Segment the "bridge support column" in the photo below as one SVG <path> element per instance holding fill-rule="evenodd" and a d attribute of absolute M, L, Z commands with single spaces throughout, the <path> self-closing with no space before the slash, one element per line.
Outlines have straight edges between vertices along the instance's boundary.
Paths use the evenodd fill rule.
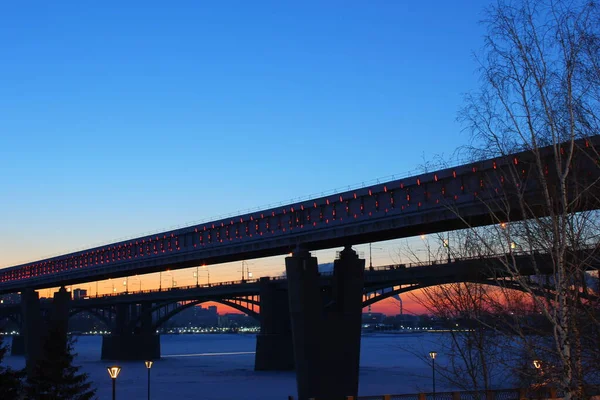
<path fill-rule="evenodd" d="M 160 359 L 160 336 L 155 334 L 152 330 L 152 316 L 150 312 L 152 305 L 151 303 L 143 303 L 141 307 L 141 328 L 134 333 L 131 315 L 135 316 L 137 312 L 132 313 L 131 307 L 137 307 L 137 305 L 117 305 L 116 327 L 113 333 L 108 336 L 103 336 L 101 356 L 101 360 L 135 361 Z"/>
<path fill-rule="evenodd" d="M 287 290 L 278 286 L 267 277 L 260 279 L 260 319 L 261 329 L 260 333 L 257 337 L 255 359 L 255 370 L 294 370 L 294 359 L 290 316 Z"/>
<path fill-rule="evenodd" d="M 40 302 L 38 293 L 32 289 L 25 289 L 21 294 L 22 319 L 23 317 L 21 335 L 23 336 L 24 346 L 24 352 L 26 356 L 26 371 L 28 375 L 32 374 L 36 363 L 41 358 L 42 343 L 42 339 L 45 335 L 45 325 L 43 322 L 40 307 Z"/>
<path fill-rule="evenodd" d="M 43 355 L 43 346 L 47 335 L 48 329 L 52 329 L 58 332 L 66 341 L 68 329 L 69 309 L 69 303 L 71 299 L 71 295 L 63 286 L 59 291 L 55 293 L 49 317 L 46 321 L 41 315 L 39 296 L 37 292 L 31 289 L 24 290 L 21 295 L 21 302 L 23 322 L 21 335 L 13 337 L 13 342 L 11 354 L 16 355 L 26 355 L 26 369 L 28 374 L 32 374 L 34 366 Z"/>
<path fill-rule="evenodd" d="M 55 292 L 54 295 L 50 317 L 49 322 L 49 327 L 58 331 L 66 339 L 68 330 L 69 308 L 71 297 L 71 293 L 66 291 L 65 287 L 61 287 L 58 292 Z"/>
<path fill-rule="evenodd" d="M 148 335 L 155 335 L 155 331 L 153 329 L 151 308 L 152 310 L 152 303 L 147 302 L 141 304 L 141 333 Z"/>
<path fill-rule="evenodd" d="M 286 270 L 288 281 L 289 304 L 293 337 L 298 394 L 299 399 L 322 398 L 330 400 L 345 399 L 349 396 L 356 396 L 358 391 L 358 377 L 360 346 L 360 326 L 362 306 L 364 263 L 350 247 L 346 247 L 341 253 L 341 258 L 334 263 L 334 277 L 331 295 L 327 296 L 321 289 L 316 258 L 311 256 L 308 251 L 298 250 L 290 257 L 286 257 Z"/>

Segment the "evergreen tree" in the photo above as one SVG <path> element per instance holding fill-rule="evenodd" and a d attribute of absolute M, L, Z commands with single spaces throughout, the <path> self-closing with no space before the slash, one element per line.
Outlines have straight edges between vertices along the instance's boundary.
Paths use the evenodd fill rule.
<path fill-rule="evenodd" d="M 42 355 L 34 367 L 32 376 L 28 377 L 26 388 L 27 399 L 46 400 L 94 400 L 96 391 L 88 380 L 88 374 L 78 372 L 81 367 L 73 366 L 73 338 L 68 338 L 60 328 L 49 328 L 48 334 L 43 344 Z"/>
<path fill-rule="evenodd" d="M 0 366 L 0 399 L 7 400 L 16 400 L 21 398 L 20 393 L 23 387 L 22 380 L 25 374 L 23 370 L 14 370 L 9 367 Z M 2 337 L 0 337 L 0 365 L 8 348 L 2 345 Z"/>

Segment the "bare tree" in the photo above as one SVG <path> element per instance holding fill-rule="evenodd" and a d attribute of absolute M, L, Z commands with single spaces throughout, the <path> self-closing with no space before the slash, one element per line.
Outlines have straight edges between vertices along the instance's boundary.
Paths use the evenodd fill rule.
<path fill-rule="evenodd" d="M 597 293 L 589 284 L 589 270 L 597 265 L 600 228 L 598 212 L 599 198 L 597 137 L 600 124 L 600 9 L 594 1 L 522 0 L 500 1 L 487 10 L 485 47 L 479 60 L 482 83 L 480 91 L 467 96 L 460 118 L 469 127 L 473 140 L 468 149 L 477 159 L 507 156 L 518 151 L 525 151 L 526 155 L 487 177 L 489 187 L 495 187 L 500 196 L 481 196 L 497 224 L 487 228 L 469 228 L 469 234 L 476 239 L 478 249 L 493 253 L 501 249 L 503 255 L 498 257 L 503 275 L 508 276 L 511 283 L 528 296 L 528 301 L 548 323 L 551 335 L 541 344 L 530 343 L 531 334 L 515 323 L 514 332 L 527 347 L 527 353 L 545 365 L 545 375 L 564 392 L 566 399 L 583 397 L 585 384 L 597 377 L 598 337 L 598 312 Z M 529 261 L 532 271 L 523 275 L 516 248 L 532 252 Z M 548 253 L 542 264 L 535 251 Z"/>

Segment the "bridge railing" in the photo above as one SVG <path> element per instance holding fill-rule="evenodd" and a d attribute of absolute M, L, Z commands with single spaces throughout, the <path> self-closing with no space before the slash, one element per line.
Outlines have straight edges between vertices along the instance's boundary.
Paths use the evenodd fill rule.
<path fill-rule="evenodd" d="M 548 254 L 537 251 L 514 250 L 508 253 L 502 253 L 453 258 L 450 263 L 446 260 L 421 261 L 417 262 L 393 264 L 373 267 L 367 267 L 365 271 L 387 271 L 418 267 L 438 266 L 449 265 L 459 262 L 478 260 L 488 260 L 515 256 L 519 257 L 541 255 Z M 224 281 L 212 283 L 152 289 L 137 291 L 132 291 L 86 296 L 89 298 L 103 298 L 127 295 L 146 294 L 166 292 L 170 292 L 180 290 L 189 290 L 197 288 L 211 288 L 223 286 L 233 286 L 243 284 L 247 284 L 258 283 L 261 278 L 254 278 L 252 279 L 230 281 Z M 280 275 L 268 278 L 273 281 L 288 279 L 285 275 Z M 329 276 L 333 275 L 333 271 L 321 271 L 320 276 Z M 582 251 L 593 250 L 594 247 L 586 247 L 581 249 Z"/>
<path fill-rule="evenodd" d="M 212 283 L 193 285 L 182 286 L 162 288 L 123 292 L 103 294 L 101 295 L 91 295 L 85 297 L 92 298 L 104 298 L 128 295 L 145 294 L 168 292 L 183 290 L 188 290 L 200 288 L 211 288 L 223 286 L 231 286 L 245 284 L 258 283 L 261 278 L 256 278 L 254 279 L 249 279 L 233 281 L 224 281 Z M 274 277 L 270 277 L 270 280 L 283 280 L 287 278 L 284 276 L 278 276 Z"/>
<path fill-rule="evenodd" d="M 528 256 L 543 255 L 548 253 L 537 251 L 513 250 L 511 252 L 505 253 L 500 253 L 484 255 L 485 254 L 480 255 L 461 257 L 453 257 L 449 264 L 447 259 L 442 260 L 422 261 L 385 265 L 386 266 L 368 267 L 365 269 L 375 271 L 386 271 L 396 269 L 401 269 L 415 267 L 434 266 L 449 265 L 458 262 L 478 260 L 487 260 L 503 258 L 514 256 L 519 257 Z M 581 249 L 582 251 L 594 249 L 594 247 L 586 247 Z"/>

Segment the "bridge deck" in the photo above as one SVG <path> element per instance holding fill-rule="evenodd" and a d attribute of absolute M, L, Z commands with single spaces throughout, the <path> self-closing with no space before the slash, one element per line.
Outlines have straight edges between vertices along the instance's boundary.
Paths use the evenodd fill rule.
<path fill-rule="evenodd" d="M 506 192 L 506 181 L 516 167 L 526 183 L 526 196 L 533 204 L 542 198 L 530 152 L 524 152 L 505 157 L 487 160 L 383 183 L 363 188 L 256 212 L 112 244 L 0 270 L 0 293 L 19 291 L 25 288 L 37 289 L 154 272 L 166 269 L 174 269 L 285 254 L 299 245 L 312 250 L 384 240 L 463 228 L 466 220 L 471 227 L 498 222 L 491 212 L 505 213 L 505 204 L 499 201 Z M 595 158 L 588 154 L 589 141 L 578 142 L 582 156 L 577 159 L 581 179 L 586 182 L 596 182 L 600 176 L 600 170 L 595 164 Z M 546 165 L 551 165 L 555 156 L 552 147 L 541 151 Z M 517 204 L 512 204 L 512 214 L 504 216 L 512 221 L 523 217 Z M 600 188 L 596 183 L 593 187 L 594 199 L 600 198 Z M 596 203 L 582 201 L 583 207 L 596 208 Z M 593 137 L 592 146 L 600 143 L 599 137 Z M 546 211 L 541 207 L 538 213 L 542 214 Z"/>

